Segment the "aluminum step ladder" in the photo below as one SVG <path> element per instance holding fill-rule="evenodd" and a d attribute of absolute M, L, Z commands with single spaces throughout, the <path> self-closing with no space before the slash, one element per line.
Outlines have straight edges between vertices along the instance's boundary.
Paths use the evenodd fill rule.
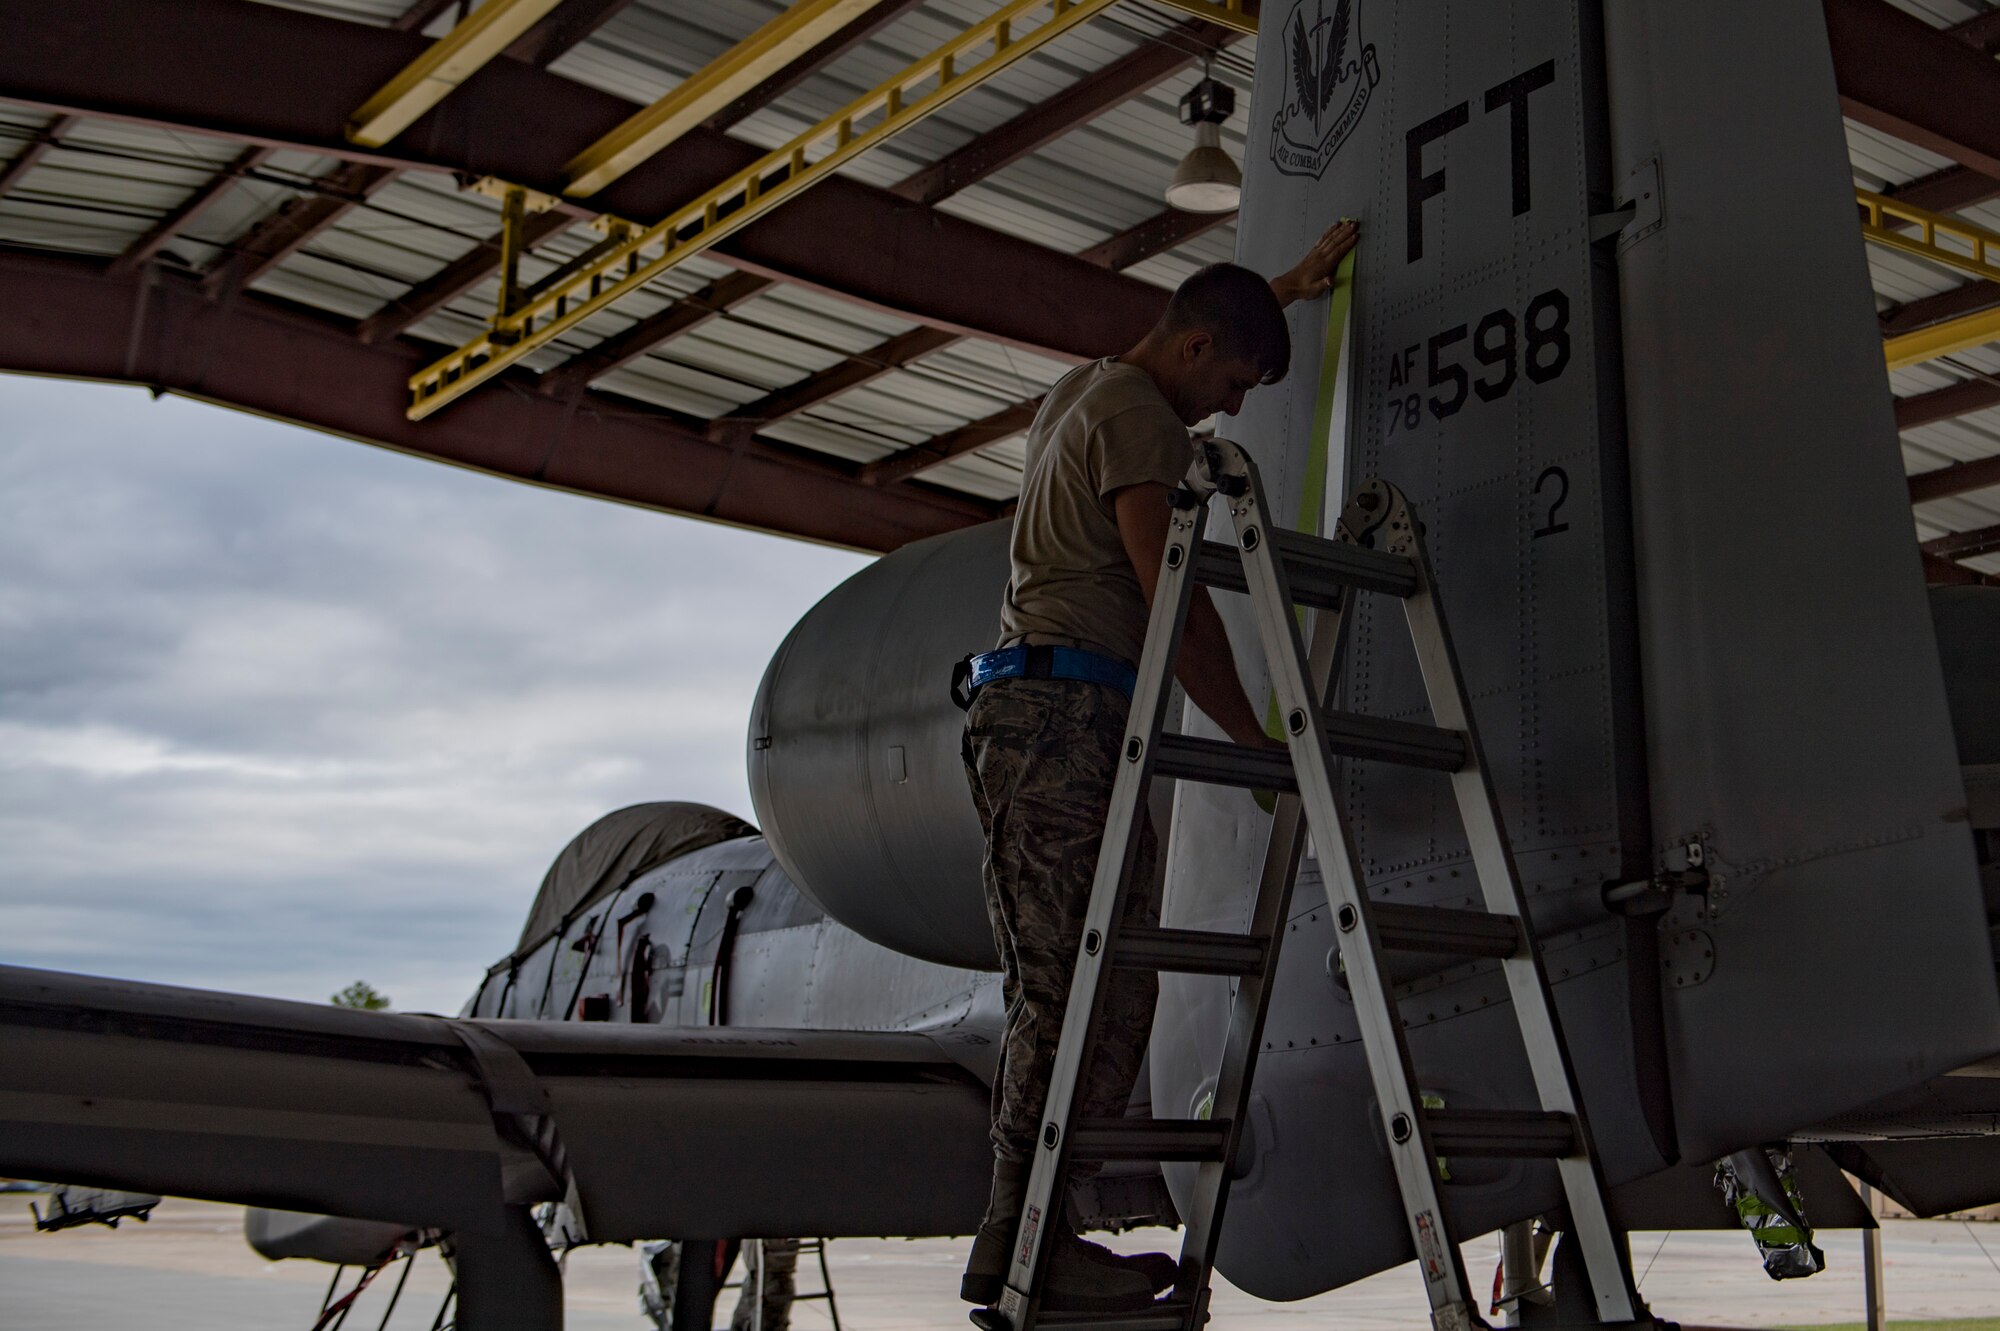
<path fill-rule="evenodd" d="M 1466 1331 L 1483 1325 L 1440 1195 L 1439 1156 L 1554 1159 L 1601 1323 L 1640 1321 L 1626 1247 L 1611 1222 L 1569 1058 L 1480 746 L 1417 524 L 1402 493 L 1376 479 L 1354 493 L 1331 540 L 1277 527 L 1254 463 L 1238 445 L 1219 439 L 1203 443 L 1173 512 L 1073 981 L 1004 1294 L 998 1306 L 971 1314 L 984 1331 L 1195 1331 L 1207 1319 L 1212 1265 L 1306 831 L 1315 839 L 1388 1148 L 1437 1331 Z M 1041 1312 L 1037 1300 L 1049 1235 L 1071 1161 L 1199 1161 L 1174 1292 L 1146 1310 L 1112 1313 Z M 1117 967 L 1238 977 L 1212 1108 L 1204 1119 L 1079 1119 L 1076 1092 L 1090 1057 L 1104 980 Z M 1171 929 L 1120 929 L 1149 783 L 1161 776 L 1279 793 L 1247 934 Z M 1541 1103 L 1524 1111 L 1425 1109 L 1382 953 L 1391 949 L 1501 960 Z M 1369 899 L 1334 784 L 1334 756 L 1405 764 L 1450 774 L 1486 910 L 1397 906 Z M 1256 749 L 1162 730 L 1193 587 L 1200 584 L 1250 594 L 1288 748 Z M 1323 704 L 1343 653 L 1351 592 L 1381 593 L 1402 600 L 1436 725 L 1427 726 L 1330 710 Z M 1211 495 L 1222 495 L 1234 524 L 1235 546 L 1203 540 Z M 1310 645 L 1302 639 L 1300 607 L 1315 609 Z"/>

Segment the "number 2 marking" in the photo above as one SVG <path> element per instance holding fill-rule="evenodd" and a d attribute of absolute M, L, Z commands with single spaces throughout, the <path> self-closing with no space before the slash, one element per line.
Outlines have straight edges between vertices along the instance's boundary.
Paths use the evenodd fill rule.
<path fill-rule="evenodd" d="M 1558 482 L 1559 488 L 1549 506 L 1546 524 L 1533 531 L 1531 540 L 1569 530 L 1568 522 L 1556 522 L 1556 515 L 1569 495 L 1569 480 L 1565 471 L 1560 466 L 1550 466 L 1541 473 L 1532 490 L 1539 497 L 1545 484 L 1552 479 Z"/>

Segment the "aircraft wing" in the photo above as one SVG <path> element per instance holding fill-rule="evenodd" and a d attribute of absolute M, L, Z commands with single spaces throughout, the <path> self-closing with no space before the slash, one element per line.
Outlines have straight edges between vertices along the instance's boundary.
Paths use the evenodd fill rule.
<path fill-rule="evenodd" d="M 364 1011 L 0 966 L 0 1173 L 469 1232 L 504 1226 L 510 1205 L 567 1199 L 592 1239 L 609 1241 L 667 1236 L 965 1234 L 976 1225 L 988 1181 L 987 1086 L 925 1034 L 468 1020 Z"/>

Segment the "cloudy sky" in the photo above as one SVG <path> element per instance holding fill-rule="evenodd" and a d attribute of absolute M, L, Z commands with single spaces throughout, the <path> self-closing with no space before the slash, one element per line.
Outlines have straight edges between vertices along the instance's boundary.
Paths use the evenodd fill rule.
<path fill-rule="evenodd" d="M 645 799 L 697 799 L 751 817 L 743 764 L 744 722 L 762 667 L 797 616 L 865 561 L 859 556 L 526 487 L 142 390 L 0 376 L 0 961 L 315 1000 L 364 977 L 408 1010 L 453 1011 L 514 939 L 545 867 L 573 834 L 602 812 Z"/>

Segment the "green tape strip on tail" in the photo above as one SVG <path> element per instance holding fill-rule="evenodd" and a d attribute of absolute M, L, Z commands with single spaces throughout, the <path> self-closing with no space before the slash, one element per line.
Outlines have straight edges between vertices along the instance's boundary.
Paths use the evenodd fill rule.
<path fill-rule="evenodd" d="M 1335 431 L 1339 428 L 1344 446 L 1345 422 L 1334 421 L 1336 400 L 1345 398 L 1343 381 L 1347 375 L 1346 337 L 1351 309 L 1357 251 L 1350 251 L 1339 264 L 1327 298 L 1327 323 L 1317 387 L 1310 448 L 1302 488 L 1297 531 L 1325 536 L 1320 527 L 1320 515 L 1328 510 L 1325 494 Z"/>
<path fill-rule="evenodd" d="M 1317 386 L 1308 457 L 1301 488 L 1299 513 L 1295 530 L 1324 536 L 1323 515 L 1338 512 L 1326 493 L 1336 430 L 1344 453 L 1346 420 L 1336 420 L 1336 406 L 1346 400 L 1346 379 L 1349 373 L 1349 357 L 1345 355 L 1358 248 L 1345 255 L 1337 269 L 1327 297 L 1327 320 Z M 1275 690 L 1270 694 L 1265 732 L 1275 739 L 1283 736 Z M 1261 807 L 1266 804 L 1266 796 L 1260 791 L 1258 801 Z M 1297 610 L 1303 628 L 1305 611 Z"/>

